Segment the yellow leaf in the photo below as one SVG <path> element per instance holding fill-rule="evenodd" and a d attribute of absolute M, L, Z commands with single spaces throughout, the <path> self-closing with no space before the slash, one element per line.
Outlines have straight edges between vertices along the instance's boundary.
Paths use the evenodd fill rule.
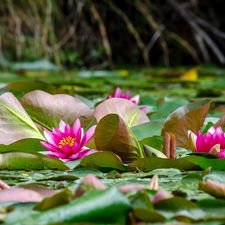
<path fill-rule="evenodd" d="M 121 75 L 126 76 L 129 74 L 129 71 L 125 70 L 118 70 L 117 73 L 118 71 Z"/>
<path fill-rule="evenodd" d="M 44 77 L 49 75 L 49 72 L 47 71 L 24 71 L 23 75 L 29 77 Z"/>
<path fill-rule="evenodd" d="M 198 79 L 198 74 L 196 69 L 191 69 L 189 70 L 184 73 L 179 77 L 181 80 L 192 81 L 197 81 Z"/>
<path fill-rule="evenodd" d="M 21 174 L 24 176 L 31 176 L 28 174 Z"/>

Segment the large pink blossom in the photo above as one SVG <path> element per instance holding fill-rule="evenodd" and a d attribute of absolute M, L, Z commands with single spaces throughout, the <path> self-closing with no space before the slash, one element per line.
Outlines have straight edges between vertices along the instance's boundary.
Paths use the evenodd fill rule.
<path fill-rule="evenodd" d="M 210 127 L 208 131 L 203 135 L 200 130 L 199 132 L 198 130 L 197 137 L 193 132 L 189 131 L 189 139 L 192 152 L 200 152 L 212 154 L 217 156 L 220 158 L 225 158 L 225 133 L 223 133 L 223 131 L 221 127 L 218 127 L 216 130 L 214 127 Z"/>
<path fill-rule="evenodd" d="M 70 125 L 61 120 L 59 125 L 59 129 L 53 127 L 52 131 L 54 131 L 52 133 L 48 131 L 44 131 L 44 135 L 47 141 L 47 142 L 40 141 L 42 145 L 50 151 L 46 152 L 42 152 L 42 153 L 48 155 L 46 156 L 52 157 L 59 158 L 65 162 L 82 158 L 92 153 L 97 152 L 97 150 L 90 149 L 86 147 L 85 146 L 92 137 L 93 136 L 95 131 L 96 125 L 88 129 L 85 134 L 84 134 L 79 118 L 74 122 L 72 129 Z"/>
<path fill-rule="evenodd" d="M 140 100 L 140 95 L 136 95 L 131 98 L 130 97 L 130 92 L 128 91 L 127 90 L 123 96 L 121 89 L 118 86 L 115 91 L 115 92 L 114 96 L 110 95 L 109 94 L 109 99 L 112 98 L 121 98 L 129 100 L 135 104 L 138 105 L 138 104 Z M 147 107 L 141 107 L 140 109 L 145 112 L 147 109 Z"/>

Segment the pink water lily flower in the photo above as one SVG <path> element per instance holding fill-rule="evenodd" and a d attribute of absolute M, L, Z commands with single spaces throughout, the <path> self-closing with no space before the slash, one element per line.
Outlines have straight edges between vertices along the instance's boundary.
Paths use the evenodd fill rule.
<path fill-rule="evenodd" d="M 219 127 L 215 129 L 214 127 L 210 127 L 208 131 L 207 131 L 204 136 L 201 132 L 202 131 L 198 131 L 197 136 L 192 132 L 190 130 L 188 133 L 189 137 L 190 145 L 192 152 L 200 152 L 212 154 L 217 156 L 220 158 L 225 158 L 225 133 L 223 133 L 223 131 L 221 127 Z"/>
<path fill-rule="evenodd" d="M 109 94 L 109 99 L 112 98 L 121 98 L 129 100 L 135 104 L 138 105 L 138 104 L 140 100 L 140 95 L 136 95 L 131 98 L 130 97 L 130 92 L 128 91 L 127 90 L 123 96 L 121 89 L 118 86 L 115 91 L 115 92 L 114 96 L 110 95 Z M 145 112 L 147 109 L 147 107 L 141 107 L 140 109 Z"/>
<path fill-rule="evenodd" d="M 99 152 L 96 150 L 90 149 L 86 147 L 85 146 L 92 137 L 93 136 L 95 131 L 96 125 L 88 129 L 85 134 L 84 134 L 79 118 L 74 122 L 72 129 L 70 125 L 61 120 L 59 125 L 59 129 L 55 128 L 54 126 L 52 130 L 53 132 L 52 133 L 48 131 L 44 131 L 44 135 L 46 139 L 49 142 L 45 142 L 41 141 L 42 145 L 50 151 L 46 152 L 40 152 L 50 157 L 53 157 L 58 158 L 66 162 L 73 160 L 76 160 L 84 157 L 95 152 Z"/>

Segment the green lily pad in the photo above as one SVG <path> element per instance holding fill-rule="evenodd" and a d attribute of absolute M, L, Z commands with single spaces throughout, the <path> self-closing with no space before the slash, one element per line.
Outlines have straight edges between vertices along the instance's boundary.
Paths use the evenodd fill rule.
<path fill-rule="evenodd" d="M 193 163 L 183 158 L 175 159 L 176 160 L 162 158 L 154 157 L 149 157 L 145 158 L 136 160 L 128 165 L 128 168 L 135 171 L 138 170 L 135 168 L 137 168 L 142 171 L 149 171 L 162 168 L 174 168 L 182 170 L 190 170 L 199 169 L 200 167 Z"/>
<path fill-rule="evenodd" d="M 69 222 L 90 222 L 94 223 L 103 224 L 110 222 L 111 223 L 125 224 L 127 215 L 131 208 L 129 201 L 126 197 L 115 188 L 109 188 L 107 189 L 88 193 L 76 199 L 65 205 L 45 211 L 44 212 L 32 215 L 24 220 L 18 222 L 26 224 L 39 224 L 46 225 L 50 223 Z"/>
<path fill-rule="evenodd" d="M 225 160 L 224 158 L 218 159 L 209 159 L 204 157 L 198 156 L 192 155 L 194 156 L 183 157 L 183 159 L 187 160 L 197 165 L 203 169 L 203 170 L 209 168 L 207 167 L 212 167 L 212 169 L 217 170 L 225 170 Z"/>
<path fill-rule="evenodd" d="M 1 154 L 0 155 L 0 159 L 1 163 L 0 168 L 1 170 L 4 169 L 14 170 L 19 169 L 39 169 L 52 168 L 56 168 L 60 170 L 65 170 L 70 169 L 60 160 L 55 158 L 51 158 L 42 154 L 36 152 L 32 152 L 31 154 L 31 150 L 29 153 L 25 152 L 19 152 L 13 151 L 15 152 L 9 152 Z"/>
<path fill-rule="evenodd" d="M 131 129 L 136 137 L 138 141 L 142 140 L 146 138 L 151 137 L 155 135 L 158 136 L 160 136 L 162 128 L 164 122 L 162 121 L 151 121 L 149 122 L 132 127 Z"/>
<path fill-rule="evenodd" d="M 43 140 L 43 137 L 33 122 L 19 102 L 12 93 L 8 92 L 0 96 L 0 117 L 1 133 L 0 144 L 8 145 L 16 141 L 27 138 L 36 138 L 42 140 Z"/>
<path fill-rule="evenodd" d="M 123 171 L 128 171 L 127 167 L 123 164 L 119 158 L 113 153 L 108 151 L 103 151 L 105 152 L 97 152 L 89 155 L 83 158 L 80 163 L 80 166 L 85 167 L 91 168 L 93 169 L 97 169 L 103 172 L 108 172 L 114 169 L 114 170 Z"/>

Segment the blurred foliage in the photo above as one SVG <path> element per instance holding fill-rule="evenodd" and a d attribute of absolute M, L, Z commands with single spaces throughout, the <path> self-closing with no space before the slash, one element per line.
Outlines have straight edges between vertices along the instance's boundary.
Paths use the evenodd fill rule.
<path fill-rule="evenodd" d="M 225 58 L 223 54 L 225 33 L 222 31 L 224 27 L 224 1 L 218 0 L 212 5 L 209 0 L 204 1 L 190 0 L 185 1 L 177 0 L 126 0 L 122 1 L 116 0 L 112 1 L 108 0 L 99 1 L 95 0 L 22 0 L 0 0 L 0 64 L 6 67 L 12 61 L 36 60 L 45 58 L 52 61 L 58 65 L 62 64 L 66 66 L 95 69 L 114 68 L 114 64 L 118 66 L 125 63 L 135 65 L 156 65 L 175 66 L 183 64 L 196 64 L 204 62 L 225 63 Z"/>

